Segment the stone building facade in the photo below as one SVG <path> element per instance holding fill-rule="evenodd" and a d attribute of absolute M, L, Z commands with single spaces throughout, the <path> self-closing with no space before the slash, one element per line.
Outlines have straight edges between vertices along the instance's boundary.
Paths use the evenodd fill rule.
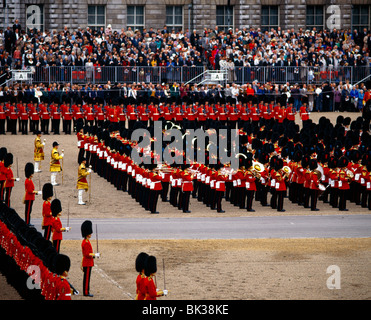
<path fill-rule="evenodd" d="M 217 25 L 221 28 L 226 29 L 230 28 L 259 27 L 265 30 L 279 26 L 283 29 L 294 28 L 312 29 L 314 26 L 318 29 L 327 28 L 370 28 L 371 22 L 371 5 L 369 0 L 227 0 L 3 0 L 0 10 L 0 28 L 12 25 L 17 18 L 22 27 L 26 26 L 44 30 L 61 29 L 66 26 L 72 29 L 89 26 L 93 28 L 110 25 L 114 31 L 129 27 L 139 29 L 153 27 L 154 30 L 161 29 L 166 25 L 171 29 L 195 29 L 200 33 L 205 27 L 212 28 Z"/>

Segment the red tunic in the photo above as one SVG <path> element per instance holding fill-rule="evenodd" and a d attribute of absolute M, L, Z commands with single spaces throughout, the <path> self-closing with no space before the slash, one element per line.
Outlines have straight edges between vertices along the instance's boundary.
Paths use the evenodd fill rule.
<path fill-rule="evenodd" d="M 157 296 L 158 298 L 160 296 L 156 290 L 156 285 L 154 281 L 151 276 L 147 278 L 146 287 L 146 293 L 145 300 L 157 300 Z"/>
<path fill-rule="evenodd" d="M 61 240 L 63 239 L 62 230 L 61 232 L 62 226 L 62 225 L 61 221 L 59 217 L 55 217 L 52 221 L 52 229 L 53 233 L 52 240 Z"/>
<path fill-rule="evenodd" d="M 90 241 L 87 239 L 83 239 L 81 247 L 82 247 L 82 252 L 83 256 L 82 265 L 84 267 L 90 267 L 94 266 L 94 257 L 89 254 L 94 252 L 93 251 Z"/>
<path fill-rule="evenodd" d="M 42 210 L 43 222 L 43 226 L 51 226 L 53 222 L 54 219 L 51 213 L 51 203 L 47 200 L 45 201 L 44 201 Z"/>
<path fill-rule="evenodd" d="M 35 195 L 34 191 L 35 189 L 34 184 L 32 180 L 33 179 L 26 179 L 25 182 L 25 200 L 35 200 Z"/>
<path fill-rule="evenodd" d="M 146 294 L 147 278 L 145 275 L 141 274 L 140 274 L 137 276 L 136 283 L 137 288 L 136 293 L 137 293 L 136 300 L 145 300 Z"/>

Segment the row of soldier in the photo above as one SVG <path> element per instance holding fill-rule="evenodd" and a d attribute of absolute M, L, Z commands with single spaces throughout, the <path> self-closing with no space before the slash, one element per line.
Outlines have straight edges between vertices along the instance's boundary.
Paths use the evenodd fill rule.
<path fill-rule="evenodd" d="M 360 117 L 355 121 L 338 116 L 335 132 L 331 141 L 322 136 L 330 120 L 322 117 L 318 125 L 313 124 L 310 120 L 299 133 L 296 126 L 286 125 L 286 129 L 293 132 L 282 134 L 269 134 L 262 139 L 262 130 L 248 134 L 240 130 L 243 152 L 238 154 L 240 165 L 238 170 L 233 171 L 228 166 L 195 163 L 187 165 L 138 165 L 130 158 L 132 149 L 136 147 L 136 141 L 131 141 L 126 129 L 120 132 L 117 127 L 110 126 L 107 130 L 92 131 L 93 127 L 80 127 L 78 135 L 78 144 L 80 149 L 79 162 L 82 155 L 86 154 L 86 159 L 97 173 L 115 185 L 117 189 L 126 191 L 147 209 L 156 212 L 157 198 L 167 201 L 169 192 L 170 204 L 188 213 L 190 196 L 219 212 L 223 212 L 221 202 L 223 198 L 234 205 L 252 212 L 253 200 L 259 201 L 263 207 L 269 205 L 274 209 L 283 212 L 283 203 L 288 191 L 288 199 L 314 211 L 318 210 L 317 205 L 318 197 L 327 204 L 329 195 L 332 207 L 346 211 L 346 199 L 371 209 L 371 198 L 367 195 L 371 189 L 370 170 L 370 158 L 368 125 Z M 271 193 L 270 203 L 266 198 Z M 154 161 L 154 153 L 149 151 Z"/>
<path fill-rule="evenodd" d="M 208 119 L 221 122 L 233 127 L 242 127 L 244 122 L 249 121 L 257 122 L 260 118 L 269 119 L 274 119 L 282 123 L 285 119 L 295 122 L 296 110 L 293 105 L 293 99 L 289 99 L 287 105 L 280 105 L 280 103 L 260 101 L 255 97 L 249 103 L 225 104 L 193 104 L 189 105 L 185 104 L 179 105 L 174 104 L 146 105 L 94 105 L 90 104 L 82 105 L 55 104 L 35 103 L 31 104 L 21 103 L 16 104 L 0 103 L 0 135 L 9 132 L 17 135 L 17 130 L 23 134 L 34 133 L 39 130 L 44 134 L 60 134 L 60 124 L 62 120 L 62 133 L 69 134 L 76 130 L 77 123 L 81 121 L 86 124 L 102 127 L 104 122 L 118 123 L 131 129 L 139 121 L 145 125 L 161 119 L 179 124 L 185 121 L 192 123 L 194 127 L 206 126 Z M 309 114 L 306 102 L 304 102 L 298 113 L 303 121 L 309 120 Z"/>

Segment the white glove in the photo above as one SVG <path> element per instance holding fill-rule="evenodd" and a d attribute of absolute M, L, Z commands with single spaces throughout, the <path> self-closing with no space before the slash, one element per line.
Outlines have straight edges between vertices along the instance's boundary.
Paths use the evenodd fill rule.
<path fill-rule="evenodd" d="M 64 153 L 62 153 L 61 155 L 62 159 L 64 157 Z"/>
<path fill-rule="evenodd" d="M 66 227 L 65 230 L 66 228 L 66 232 L 70 231 L 71 227 Z"/>
<path fill-rule="evenodd" d="M 163 291 L 163 295 L 166 296 L 167 296 L 168 292 L 168 290 L 164 289 Z"/>
<path fill-rule="evenodd" d="M 95 257 L 98 258 L 100 257 L 100 253 L 95 253 Z"/>
<path fill-rule="evenodd" d="M 16 178 L 15 181 L 20 181 L 20 178 Z"/>
<path fill-rule="evenodd" d="M 90 168 L 87 170 L 89 174 L 90 172 L 91 174 L 92 170 Z"/>
<path fill-rule="evenodd" d="M 45 146 L 45 142 L 43 142 L 42 145 Z"/>
<path fill-rule="evenodd" d="M 38 191 L 37 193 L 38 195 L 42 195 L 42 191 Z"/>

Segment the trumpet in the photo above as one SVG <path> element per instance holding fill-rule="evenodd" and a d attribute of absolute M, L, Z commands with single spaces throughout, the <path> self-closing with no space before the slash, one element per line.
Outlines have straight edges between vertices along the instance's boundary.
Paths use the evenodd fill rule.
<path fill-rule="evenodd" d="M 252 165 L 253 169 L 257 172 L 260 173 L 264 171 L 264 165 L 262 163 L 255 161 L 253 161 Z"/>
<path fill-rule="evenodd" d="M 289 166 L 285 166 L 281 169 L 286 173 L 284 174 L 290 174 L 292 170 L 291 169 Z"/>

